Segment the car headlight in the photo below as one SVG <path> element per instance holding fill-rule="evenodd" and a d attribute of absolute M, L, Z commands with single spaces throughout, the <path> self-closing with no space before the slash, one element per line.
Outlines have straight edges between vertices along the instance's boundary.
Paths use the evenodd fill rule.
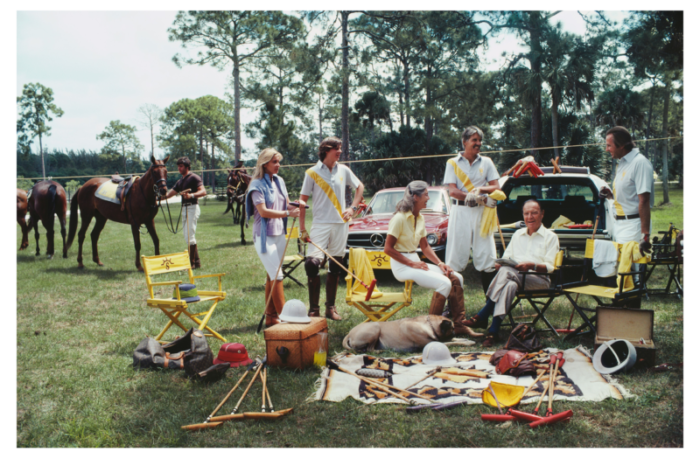
<path fill-rule="evenodd" d="M 426 238 L 428 244 L 432 246 L 437 244 L 439 239 L 438 235 L 431 233 Z"/>

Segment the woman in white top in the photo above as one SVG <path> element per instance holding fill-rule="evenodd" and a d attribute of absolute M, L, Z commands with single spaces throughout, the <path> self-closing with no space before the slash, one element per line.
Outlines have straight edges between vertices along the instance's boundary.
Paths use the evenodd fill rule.
<path fill-rule="evenodd" d="M 412 181 L 406 188 L 402 200 L 397 203 L 395 213 L 390 222 L 384 252 L 392 258 L 391 266 L 392 272 L 397 280 L 402 281 L 412 280 L 421 286 L 435 290 L 428 313 L 440 316 L 449 297 L 450 310 L 455 327 L 455 334 L 476 335 L 473 331 L 464 325 L 465 315 L 463 289 L 463 277 L 440 260 L 428 243 L 426 237 L 425 221 L 420 211 L 425 208 L 429 199 L 428 186 L 425 181 Z M 436 264 L 430 265 L 421 261 L 416 251 L 419 245 L 426 258 Z"/>

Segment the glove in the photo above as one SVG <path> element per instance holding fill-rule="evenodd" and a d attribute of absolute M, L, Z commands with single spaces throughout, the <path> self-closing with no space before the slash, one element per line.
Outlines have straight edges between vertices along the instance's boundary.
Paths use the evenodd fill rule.
<path fill-rule="evenodd" d="M 647 234 L 642 234 L 642 237 L 639 243 L 639 249 L 641 254 L 645 256 L 647 256 L 651 253 L 652 249 L 652 245 L 649 241 L 649 235 Z"/>
<path fill-rule="evenodd" d="M 610 199 L 613 197 L 612 192 L 608 187 L 604 187 L 600 190 L 599 197 L 601 199 Z"/>
<path fill-rule="evenodd" d="M 477 200 L 478 196 L 474 193 L 468 193 L 465 198 L 465 203 L 470 207 L 477 207 L 479 204 Z"/>
<path fill-rule="evenodd" d="M 488 196 L 486 196 L 486 200 L 485 205 L 487 207 L 493 208 L 496 207 L 498 201 Z"/>
<path fill-rule="evenodd" d="M 301 232 L 300 239 L 304 242 L 311 242 L 309 234 L 306 229 Z"/>

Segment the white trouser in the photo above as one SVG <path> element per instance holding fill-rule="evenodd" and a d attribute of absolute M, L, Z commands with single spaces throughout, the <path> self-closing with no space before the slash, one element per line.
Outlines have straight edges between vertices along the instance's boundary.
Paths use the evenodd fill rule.
<path fill-rule="evenodd" d="M 493 317 L 504 316 L 510 309 L 518 290 L 522 285 L 523 276 L 518 270 L 506 266 L 502 266 L 491 283 L 487 292 L 487 297 L 495 302 Z M 529 274 L 525 276 L 525 290 L 533 290 L 548 289 L 550 286 L 550 281 L 548 275 L 541 275 Z"/>
<path fill-rule="evenodd" d="M 408 266 L 393 259 L 391 261 L 391 269 L 394 276 L 397 280 L 403 282 L 411 280 L 423 287 L 434 290 L 447 298 L 449 296 L 452 286 L 450 279 L 444 275 L 442 269 L 437 266 L 432 264 L 428 264 L 429 271 L 413 268 Z M 420 259 L 417 253 L 405 253 L 404 256 L 412 261 L 418 262 Z M 463 288 L 463 276 L 457 272 L 453 272 L 458 279 Z"/>
<path fill-rule="evenodd" d="M 262 253 L 261 237 L 255 238 L 254 246 L 259 257 L 263 264 L 268 275 L 271 280 L 275 280 L 275 272 L 277 271 L 277 280 L 280 281 L 285 278 L 281 269 L 278 270 L 281 261 L 284 256 L 284 252 L 286 243 L 286 239 L 284 234 L 277 236 L 266 236 L 266 253 Z"/>
<path fill-rule="evenodd" d="M 332 256 L 340 261 L 344 257 L 347 244 L 348 231 L 349 227 L 349 223 L 318 223 L 314 222 L 309 235 L 311 240 L 315 244 L 327 251 Z M 311 251 L 306 256 L 319 259 L 323 259 L 325 255 L 317 248 L 313 244 L 308 246 Z"/>
<path fill-rule="evenodd" d="M 615 242 L 622 244 L 632 241 L 639 242 L 641 238 L 641 221 L 640 217 L 635 219 L 627 220 L 615 220 L 614 223 L 615 226 L 614 237 Z"/>
<path fill-rule="evenodd" d="M 186 244 L 190 245 L 194 245 L 197 243 L 195 237 L 197 222 L 201 212 L 198 204 L 195 205 L 183 206 L 182 211 L 182 216 L 183 234 Z"/>
<path fill-rule="evenodd" d="M 460 272 L 464 270 L 468 264 L 470 254 L 472 250 L 472 257 L 475 269 L 479 271 L 492 272 L 495 268 L 494 264 L 497 257 L 495 242 L 492 234 L 485 239 L 480 236 L 481 219 L 484 207 L 480 206 L 474 207 L 460 206 L 452 204 L 448 225 L 447 242 L 445 260 L 446 264 L 456 271 Z"/>

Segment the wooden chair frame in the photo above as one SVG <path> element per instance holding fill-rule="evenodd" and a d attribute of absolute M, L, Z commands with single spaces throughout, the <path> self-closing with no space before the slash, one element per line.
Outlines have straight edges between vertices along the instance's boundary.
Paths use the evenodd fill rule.
<path fill-rule="evenodd" d="M 383 296 L 365 302 L 365 293 L 359 294 L 353 293 L 352 289 L 354 280 L 351 276 L 346 276 L 346 281 L 347 285 L 346 292 L 346 303 L 360 310 L 367 318 L 363 323 L 371 322 L 385 322 L 402 309 L 412 304 L 412 293 L 413 281 L 405 281 L 403 292 L 383 292 Z"/>
<path fill-rule="evenodd" d="M 564 251 L 560 250 L 555 257 L 554 272 L 545 274 L 543 273 L 525 272 L 521 273 L 523 277 L 523 287 L 518 291 L 513 304 L 507 314 L 509 322 L 503 324 L 512 328 L 516 325 L 512 312 L 516 306 L 520 305 L 524 318 L 524 311 L 522 307 L 523 300 L 527 301 L 532 308 L 536 311 L 535 319 L 531 322 L 518 322 L 530 324 L 534 329 L 541 318 L 549 328 L 545 329 L 539 329 L 536 331 L 547 332 L 551 331 L 559 338 L 559 334 L 556 329 L 545 316 L 546 312 L 556 298 L 562 295 L 561 287 L 562 281 L 561 271 L 564 255 Z M 549 289 L 529 290 L 524 290 L 525 281 L 527 275 L 546 275 L 550 277 L 551 285 Z"/>
<path fill-rule="evenodd" d="M 660 241 L 656 236 L 652 244 L 652 256 L 651 260 L 647 265 L 648 268 L 645 274 L 644 283 L 646 290 L 647 296 L 654 294 L 672 294 L 677 295 L 680 300 L 683 296 L 683 287 L 681 282 L 682 274 L 681 266 L 683 263 L 683 258 L 676 255 L 676 248 L 677 238 L 680 232 L 671 222 L 668 231 L 658 231 L 663 236 Z M 657 266 L 666 266 L 669 277 L 665 288 L 659 288 L 652 289 L 646 288 L 646 286 L 652 274 Z M 676 287 L 675 292 L 671 292 L 671 287 L 674 282 Z"/>
<path fill-rule="evenodd" d="M 563 293 L 583 320 L 583 324 L 567 335 L 564 340 L 569 340 L 586 333 L 596 333 L 597 314 L 596 309 L 581 306 L 577 300 L 572 297 L 573 294 L 589 296 L 593 297 L 599 307 L 624 307 L 633 300 L 640 299 L 646 294 L 644 279 L 644 265 L 641 270 L 618 273 L 623 279 L 618 288 L 591 284 L 588 280 L 588 275 L 592 267 L 594 244 L 592 239 L 586 240 L 583 281 L 564 284 L 561 287 Z M 626 276 L 633 276 L 634 285 L 632 289 L 623 290 L 624 280 Z M 622 244 L 615 243 L 617 247 L 619 260 Z M 636 263 L 645 265 L 649 259 L 644 258 Z M 603 299 L 609 299 L 608 303 Z M 587 316 L 587 312 L 592 314 Z"/>
<path fill-rule="evenodd" d="M 222 291 L 222 279 L 224 273 L 200 275 L 195 276 L 191 267 L 188 251 L 171 254 L 152 256 L 142 256 L 142 264 L 150 297 L 146 301 L 148 307 L 160 309 L 170 320 L 167 324 L 155 338 L 159 342 L 164 343 L 163 337 L 174 323 L 186 332 L 188 329 L 180 321 L 183 314 L 197 324 L 199 330 L 206 330 L 205 336 L 214 337 L 226 343 L 226 339 L 207 325 L 213 314 L 219 302 L 226 298 L 226 293 Z M 218 291 L 213 291 L 198 289 L 199 301 L 188 303 L 180 297 L 179 285 L 183 283 L 182 280 L 154 282 L 152 277 L 166 273 L 178 272 L 187 271 L 189 283 L 195 284 L 195 280 L 207 278 L 218 278 Z M 163 286 L 173 286 L 176 298 L 160 298 L 155 296 L 153 288 Z M 211 301 L 211 306 L 205 311 L 197 313 L 192 313 L 188 310 L 192 305 L 205 303 Z"/>

